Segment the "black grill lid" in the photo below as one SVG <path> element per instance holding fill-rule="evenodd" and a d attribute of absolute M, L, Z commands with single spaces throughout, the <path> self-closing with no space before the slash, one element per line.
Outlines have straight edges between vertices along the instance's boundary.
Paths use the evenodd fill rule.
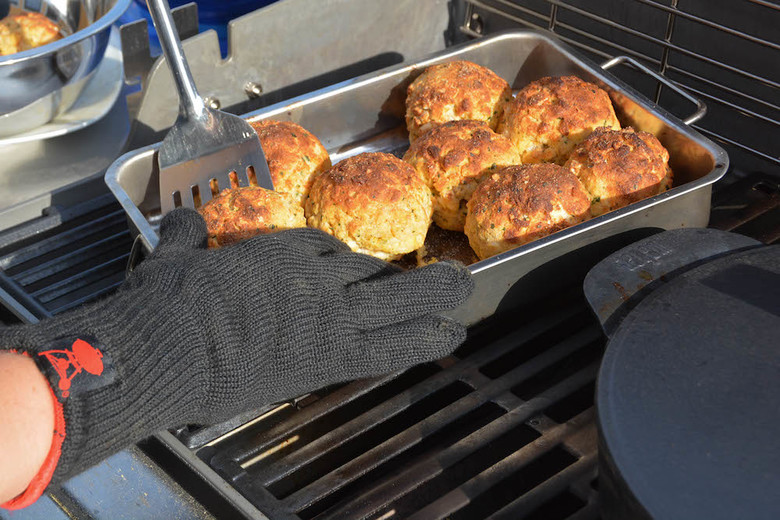
<path fill-rule="evenodd" d="M 780 323 L 780 246 L 766 246 L 726 255 L 677 275 L 646 295 L 622 321 L 610 341 L 599 373 L 596 400 L 600 433 L 601 490 L 604 518 L 696 518 L 719 519 L 748 518 L 780 518 Z M 646 240 L 664 240 L 662 234 Z"/>

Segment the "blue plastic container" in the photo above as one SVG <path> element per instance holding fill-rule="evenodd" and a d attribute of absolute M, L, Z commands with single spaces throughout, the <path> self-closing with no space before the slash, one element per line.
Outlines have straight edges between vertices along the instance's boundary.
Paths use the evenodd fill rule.
<path fill-rule="evenodd" d="M 216 30 L 218 37 L 223 58 L 227 53 L 227 25 L 230 20 L 275 2 L 276 0 L 230 0 L 226 1 L 206 0 L 199 0 L 195 2 L 198 6 L 199 22 L 199 28 L 201 32 L 210 29 Z M 152 54 L 156 55 L 161 53 L 161 48 L 148 11 L 145 0 L 135 0 L 118 22 L 119 25 L 131 22 L 142 18 L 147 20 L 150 37 L 150 46 Z M 192 0 L 169 0 L 169 4 L 172 8 L 189 3 Z"/>

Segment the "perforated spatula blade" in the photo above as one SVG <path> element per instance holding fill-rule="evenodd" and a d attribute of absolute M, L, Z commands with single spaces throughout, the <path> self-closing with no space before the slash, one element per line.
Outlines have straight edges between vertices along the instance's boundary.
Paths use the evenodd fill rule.
<path fill-rule="evenodd" d="M 178 206 L 195 208 L 211 199 L 213 195 L 224 189 L 237 186 L 247 186 L 255 183 L 253 177 L 257 179 L 257 184 L 265 188 L 273 189 L 265 157 L 257 135 L 248 123 L 236 116 L 209 109 L 206 114 L 207 129 L 203 126 L 201 120 L 180 119 L 163 140 L 158 157 L 160 172 L 161 209 L 164 214 Z M 231 175 L 234 171 L 234 175 L 231 183 Z"/>
<path fill-rule="evenodd" d="M 211 199 L 213 195 L 227 188 L 255 184 L 273 190 L 269 169 L 257 134 L 248 123 L 239 117 L 207 107 L 197 91 L 183 52 L 166 0 L 146 0 L 180 98 L 180 112 L 176 122 L 164 139 L 158 154 L 160 194 L 162 215 L 179 206 L 195 208 Z"/>

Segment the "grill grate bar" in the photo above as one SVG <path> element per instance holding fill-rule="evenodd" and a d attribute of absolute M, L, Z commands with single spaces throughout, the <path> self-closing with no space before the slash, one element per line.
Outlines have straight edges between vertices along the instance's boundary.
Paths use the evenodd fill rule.
<path fill-rule="evenodd" d="M 661 61 L 650 58 L 644 54 L 635 51 L 629 48 L 595 36 L 570 25 L 557 22 L 555 27 L 561 27 L 580 35 L 599 42 L 620 52 L 652 63 L 657 66 Z M 483 9 L 530 28 L 539 29 L 548 29 L 544 26 L 533 23 L 505 12 L 483 3 L 479 0 L 469 0 L 470 3 Z M 611 58 L 615 56 L 592 47 L 560 34 L 556 33 L 556 36 L 563 41 L 576 47 L 598 55 L 604 58 Z M 533 15 L 542 17 L 546 20 L 543 15 L 530 11 Z M 482 36 L 478 33 L 471 33 L 471 35 L 477 37 Z M 522 7 L 521 12 L 529 11 Z M 519 7 L 512 4 L 515 8 Z"/>
<path fill-rule="evenodd" d="M 771 118 L 762 114 L 753 111 L 745 107 L 735 104 L 723 99 L 690 86 L 686 86 L 687 90 L 699 96 L 710 100 L 716 103 L 740 112 L 747 116 L 762 120 L 768 123 L 776 126 L 780 126 L 780 121 Z"/>
<path fill-rule="evenodd" d="M 736 96 L 754 103 L 759 104 L 771 110 L 780 111 L 780 106 L 756 97 L 742 91 L 731 88 L 726 85 L 718 83 L 709 79 L 673 65 L 669 65 L 668 70 L 706 84 L 712 87 L 717 88 L 732 95 Z M 713 100 L 720 102 L 721 98 L 713 97 Z M 693 90 L 691 87 L 686 85 L 686 89 Z"/>
<path fill-rule="evenodd" d="M 42 262 L 26 270 L 12 276 L 19 283 L 25 286 L 29 286 L 42 280 L 71 269 L 84 262 L 84 258 L 100 256 L 101 252 L 113 251 L 118 243 L 124 238 L 129 238 L 129 233 L 126 229 L 113 234 L 90 242 L 82 247 L 77 248 L 47 261 Z M 43 292 L 48 288 L 56 288 L 60 283 L 55 283 L 44 288 Z M 32 293 L 36 295 L 43 290 L 37 290 Z"/>
<path fill-rule="evenodd" d="M 215 464 L 222 464 L 228 461 L 235 463 L 242 460 L 250 459 L 289 436 L 291 430 L 297 430 L 323 418 L 335 408 L 349 404 L 373 391 L 396 378 L 399 374 L 391 374 L 385 377 L 355 381 L 329 394 L 299 411 L 294 417 L 294 426 L 291 427 L 289 422 L 284 422 L 263 431 L 253 439 L 240 439 L 229 447 L 221 451 L 210 461 Z M 211 444 L 218 444 L 217 440 Z"/>
<path fill-rule="evenodd" d="M 492 487 L 528 465 L 529 463 L 560 446 L 568 435 L 576 432 L 582 428 L 592 425 L 594 410 L 590 409 L 573 420 L 548 430 L 544 436 L 537 439 L 466 482 L 462 485 L 433 502 L 410 517 L 409 520 L 428 520 L 448 518 L 474 501 L 474 498 L 486 492 Z"/>
<path fill-rule="evenodd" d="M 487 444 L 521 426 L 525 421 L 538 414 L 552 403 L 560 400 L 595 377 L 595 368 L 589 367 L 574 374 L 529 400 L 477 431 L 471 434 L 444 450 L 436 453 L 406 468 L 403 472 L 391 475 L 380 483 L 359 496 L 353 498 L 334 510 L 330 510 L 318 517 L 318 520 L 362 518 L 377 511 L 381 507 L 394 501 L 442 473 Z M 571 433 L 572 429 L 559 429 L 553 428 L 540 437 L 543 441 L 540 446 L 554 447 L 565 434 Z"/>
<path fill-rule="evenodd" d="M 713 207 L 710 220 L 710 227 L 727 231 L 732 231 L 746 235 L 769 244 L 777 241 L 780 236 L 780 205 L 780 183 L 769 175 L 753 174 L 738 181 L 727 191 L 720 194 L 713 202 Z"/>
<path fill-rule="evenodd" d="M 126 264 L 130 254 L 128 253 L 110 259 L 104 262 L 90 266 L 89 268 L 81 270 L 76 273 L 50 285 L 45 286 L 31 294 L 45 304 L 55 299 L 68 294 L 77 289 L 85 285 L 84 281 L 99 279 L 103 278 L 106 272 L 110 274 L 120 271 Z"/>
<path fill-rule="evenodd" d="M 751 3 L 765 7 L 775 10 L 780 11 L 780 5 L 775 4 L 771 2 L 764 0 L 747 0 Z"/>
<path fill-rule="evenodd" d="M 105 295 L 114 292 L 124 281 L 124 274 L 118 274 L 106 278 L 107 280 L 116 279 L 112 282 L 101 281 L 102 283 L 95 282 L 95 285 L 101 287 L 91 287 L 84 290 L 82 296 L 69 298 L 62 305 L 52 307 L 51 314 L 56 314 L 78 307 L 87 303 L 98 299 Z"/>
<path fill-rule="evenodd" d="M 560 0 L 545 0 L 549 3 L 568 10 L 589 19 L 603 24 L 607 26 L 624 32 L 633 36 L 658 45 L 663 48 L 667 48 L 693 58 L 771 87 L 780 88 L 780 83 L 764 77 L 725 63 L 674 44 L 630 28 L 619 23 L 566 3 Z M 517 5 L 512 3 L 508 0 L 493 0 L 499 3 L 517 9 Z M 571 30 L 576 28 L 558 22 L 558 26 Z M 595 39 L 585 31 L 577 29 L 577 33 Z"/>
<path fill-rule="evenodd" d="M 675 7 L 670 7 L 652 0 L 632 0 L 634 1 L 658 9 L 676 17 L 684 18 L 700 24 L 744 39 L 776 50 L 780 50 L 780 45 L 775 43 L 729 27 L 678 9 Z M 554 3 L 554 0 L 546 0 L 549 1 Z"/>
<path fill-rule="evenodd" d="M 563 27 L 569 29 L 576 33 L 609 46 L 622 53 L 651 63 L 658 66 L 661 62 L 646 55 L 610 41 L 602 39 L 571 26 L 562 24 L 559 21 L 555 27 Z M 484 4 L 478 0 L 469 0 L 470 3 L 479 7 L 484 10 L 498 15 L 509 20 L 533 29 L 545 29 L 545 27 L 522 19 L 488 5 Z M 616 55 L 605 52 L 563 35 L 556 33 L 555 36 L 560 40 L 570 45 L 594 54 L 603 58 L 612 58 Z M 465 26 L 462 30 L 467 34 L 476 38 L 483 36 L 479 33 L 475 32 Z M 540 13 L 534 13 L 536 16 Z"/>
<path fill-rule="evenodd" d="M 737 232 L 747 235 L 751 235 L 756 239 L 768 245 L 773 245 L 780 241 L 780 226 L 776 226 L 780 219 L 780 208 L 776 207 L 771 211 L 761 217 L 735 230 Z M 771 222 L 775 224 L 774 228 L 768 228 L 766 225 Z"/>
<path fill-rule="evenodd" d="M 587 38 L 609 47 L 623 54 L 627 54 L 646 62 L 649 62 L 654 65 L 661 65 L 661 60 L 656 59 L 644 54 L 601 37 L 595 35 L 568 24 L 559 22 L 559 27 L 563 28 L 573 33 Z M 611 55 L 607 53 L 601 53 L 602 57 L 611 57 Z M 593 52 L 593 48 L 586 46 L 583 47 Z"/>
<path fill-rule="evenodd" d="M 755 149 L 729 138 L 697 125 L 692 125 L 696 130 L 709 137 L 727 144 L 734 146 L 758 156 L 776 165 L 780 166 L 780 158 L 771 156 L 761 151 Z"/>
<path fill-rule="evenodd" d="M 366 425 L 377 425 L 405 411 L 433 393 L 441 390 L 456 381 L 454 371 L 440 372 L 402 393 L 346 423 L 320 437 L 287 457 L 283 466 L 272 464 L 252 474 L 265 485 L 270 485 L 324 456 L 332 450 L 366 432 Z"/>
<path fill-rule="evenodd" d="M 461 417 L 496 398 L 521 381 L 568 356 L 583 346 L 600 338 L 600 333 L 594 328 L 588 328 L 510 372 L 498 379 L 490 381 L 487 385 L 451 404 L 410 428 L 354 458 L 349 462 L 289 496 L 284 500 L 291 510 L 299 511 L 332 492 L 350 483 L 408 449 L 423 441 L 425 437 L 436 433 Z M 454 365 L 450 372 L 459 371 L 459 365 Z M 315 452 L 320 447 L 314 447 Z M 289 464 L 289 459 L 284 462 Z"/>
<path fill-rule="evenodd" d="M 524 517 L 538 509 L 542 505 L 558 496 L 570 486 L 571 482 L 589 474 L 591 479 L 595 477 L 597 469 L 597 455 L 594 451 L 545 481 L 527 493 L 522 495 L 505 506 L 489 517 L 488 520 L 511 520 Z"/>
<path fill-rule="evenodd" d="M 257 476 L 263 482 L 270 484 L 312 462 L 349 441 L 365 433 L 367 429 L 384 422 L 407 409 L 432 393 L 458 381 L 464 372 L 475 370 L 479 364 L 489 363 L 517 346 L 531 341 L 553 328 L 566 322 L 554 320 L 545 320 L 538 325 L 522 331 L 518 334 L 514 334 L 498 348 L 484 350 L 458 363 L 449 370 L 438 373 L 363 414 L 351 421 L 308 444 L 285 459 L 286 470 L 281 474 L 276 464 L 261 471 Z M 472 408 L 460 407 L 460 413 L 467 413 Z M 324 483 L 326 489 L 332 488 L 334 484 Z M 344 473 L 339 471 L 339 479 L 343 478 Z M 479 405 L 487 400 L 483 398 Z"/>
<path fill-rule="evenodd" d="M 408 390 L 403 396 L 396 396 L 391 404 L 386 403 L 357 417 L 314 442 L 312 448 L 308 448 L 286 462 L 310 462 L 319 456 L 324 455 L 330 445 L 338 445 L 355 435 L 361 424 L 372 424 L 389 416 L 382 413 L 392 413 L 393 403 L 403 403 L 404 408 L 427 395 L 426 392 L 432 392 L 458 380 L 458 373 L 450 370 L 436 374 Z M 224 452 L 224 457 L 236 462 L 252 458 L 272 445 L 289 438 L 291 434 L 309 424 L 316 418 L 322 418 L 323 414 L 316 414 L 315 410 L 309 411 L 311 407 L 317 407 L 316 411 L 332 410 L 347 403 L 340 400 L 347 396 L 355 398 L 350 387 L 341 388 L 340 395 L 326 397 L 303 410 L 304 413 L 256 438 L 248 439 L 244 442 L 238 442 Z M 484 349 L 470 356 L 460 365 L 463 370 L 471 369 L 481 364 L 485 364 L 516 348 L 518 344 L 526 343 L 582 314 L 582 309 L 575 306 L 568 306 L 518 329 L 500 340 L 491 349 Z M 258 478 L 267 483 L 273 482 L 295 470 L 295 468 L 282 469 L 280 464 L 256 474 Z M 378 382 L 365 390 L 364 394 L 380 386 Z M 395 378 L 397 374 L 383 379 L 382 383 Z"/>
<path fill-rule="evenodd" d="M 671 43 L 678 11 L 677 8 L 678 0 L 672 0 L 670 11 L 667 11 L 667 23 L 664 37 L 664 41 L 666 44 Z M 663 75 L 665 74 L 669 64 L 669 58 L 671 53 L 668 45 L 664 45 L 661 58 L 661 62 L 658 71 Z M 659 82 L 656 87 L 654 102 L 659 103 L 663 88 L 663 85 Z"/>
<path fill-rule="evenodd" d="M 127 232 L 126 218 L 122 208 L 87 221 L 81 224 L 18 249 L 4 256 L 0 261 L 0 268 L 7 270 L 12 270 L 23 263 L 36 260 L 59 249 L 64 248 L 78 241 L 83 241 L 104 231 L 114 226 L 119 226 Z"/>

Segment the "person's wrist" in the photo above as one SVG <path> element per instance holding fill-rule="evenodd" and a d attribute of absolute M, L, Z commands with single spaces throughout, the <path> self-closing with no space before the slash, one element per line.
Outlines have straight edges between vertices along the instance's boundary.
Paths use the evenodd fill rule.
<path fill-rule="evenodd" d="M 64 422 L 62 416 L 62 408 L 56 400 L 47 381 L 30 356 L 12 351 L 0 352 L 0 414 L 3 418 L 0 428 L 0 443 L 3 447 L 4 456 L 0 463 L 0 508 L 15 509 L 25 507 L 38 499 L 50 481 L 59 458 Z"/>

